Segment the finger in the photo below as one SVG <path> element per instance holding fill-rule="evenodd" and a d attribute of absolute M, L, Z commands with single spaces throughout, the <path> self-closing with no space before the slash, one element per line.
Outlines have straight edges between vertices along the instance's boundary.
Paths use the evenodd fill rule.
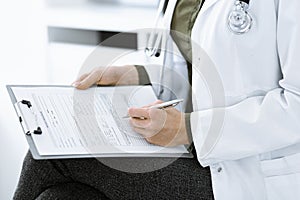
<path fill-rule="evenodd" d="M 148 109 L 144 108 L 129 108 L 128 111 L 129 116 L 133 118 L 150 118 L 149 114 Z"/>
<path fill-rule="evenodd" d="M 162 100 L 158 100 L 154 102 L 144 106 L 141 108 L 148 108 L 155 105 L 163 103 L 163 101 Z"/>
<path fill-rule="evenodd" d="M 71 85 L 74 87 L 78 87 L 79 86 L 81 81 L 86 78 L 89 74 L 90 73 L 86 73 L 82 75 L 74 81 Z"/>
<path fill-rule="evenodd" d="M 132 118 L 130 119 L 130 123 L 133 127 L 140 128 L 144 128 L 144 129 L 150 126 L 151 122 L 149 119 L 142 119 L 136 118 Z"/>
<path fill-rule="evenodd" d="M 82 75 L 76 80 L 76 82 L 80 82 L 86 78 L 90 73 L 86 73 Z"/>
<path fill-rule="evenodd" d="M 86 89 L 98 82 L 102 75 L 102 70 L 95 70 L 92 72 L 86 77 L 81 81 L 77 88 L 80 89 Z"/>

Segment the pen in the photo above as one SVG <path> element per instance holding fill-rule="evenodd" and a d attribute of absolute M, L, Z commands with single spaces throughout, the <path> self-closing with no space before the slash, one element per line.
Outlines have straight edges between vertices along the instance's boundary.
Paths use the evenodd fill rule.
<path fill-rule="evenodd" d="M 151 109 L 162 109 L 170 107 L 174 107 L 180 103 L 181 101 L 182 103 L 184 99 L 178 99 L 169 101 L 159 104 L 158 104 L 148 107 Z M 122 117 L 124 118 L 130 118 L 130 116 L 128 115 L 126 116 Z M 140 117 L 140 119 L 145 119 L 145 117 Z"/>

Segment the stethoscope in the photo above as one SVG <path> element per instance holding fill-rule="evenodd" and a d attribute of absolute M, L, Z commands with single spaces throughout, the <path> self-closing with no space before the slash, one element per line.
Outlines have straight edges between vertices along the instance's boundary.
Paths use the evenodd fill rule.
<path fill-rule="evenodd" d="M 150 34 L 145 48 L 145 54 L 149 57 L 160 57 L 163 52 L 162 51 L 166 53 L 168 33 L 167 30 L 164 29 L 163 22 L 164 15 L 168 4 L 168 0 L 160 0 L 159 6 L 158 7 L 158 11 L 155 20 L 155 25 Z M 164 55 L 163 62 L 162 66 L 160 70 L 160 74 L 157 93 L 157 97 L 160 99 L 164 91 L 163 83 L 164 77 L 165 68 L 166 60 L 166 55 Z"/>
<path fill-rule="evenodd" d="M 236 0 L 234 4 L 234 6 L 231 12 L 229 13 L 227 22 L 229 30 L 236 34 L 243 34 L 247 32 L 252 28 L 253 20 L 251 16 L 248 11 L 249 9 L 250 0 Z M 149 37 L 145 50 L 146 55 L 150 57 L 154 56 L 159 57 L 161 53 L 162 47 L 164 45 L 166 45 L 162 42 L 165 38 L 163 32 L 158 30 L 159 26 L 160 26 L 166 10 L 166 8 L 168 4 L 168 0 L 160 0 L 160 1 L 157 14 L 155 20 L 155 26 L 152 30 Z"/>
<path fill-rule="evenodd" d="M 159 57 L 163 51 L 165 51 L 167 42 L 167 32 L 163 31 L 163 27 L 162 23 L 165 12 L 168 4 L 168 0 L 161 0 L 158 7 L 158 11 L 155 20 L 155 26 L 152 30 L 149 36 L 145 49 L 145 54 L 149 57 L 154 57 L 152 56 Z M 253 24 L 253 20 L 251 16 L 248 11 L 249 7 L 250 0 L 236 0 L 232 9 L 228 16 L 227 23 L 229 29 L 232 33 L 240 35 L 246 33 L 251 29 Z M 157 96 L 160 97 L 165 89 L 162 86 L 163 81 L 164 77 L 165 65 L 165 60 L 166 56 L 164 56 L 163 64 L 161 68 L 158 93 Z"/>
<path fill-rule="evenodd" d="M 228 20 L 228 26 L 229 30 L 236 34 L 243 34 L 247 32 L 251 29 L 253 22 L 253 20 L 250 14 L 248 13 L 250 0 L 237 0 L 235 2 L 233 10 L 229 13 Z"/>

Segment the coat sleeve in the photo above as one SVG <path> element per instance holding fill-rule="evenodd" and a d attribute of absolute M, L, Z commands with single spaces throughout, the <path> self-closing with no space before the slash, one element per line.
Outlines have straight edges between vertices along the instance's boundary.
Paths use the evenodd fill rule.
<path fill-rule="evenodd" d="M 298 54 L 300 51 L 300 14 L 299 10 L 300 6 L 300 1 L 296 0 L 287 1 L 285 0 L 275 0 L 277 3 L 277 18 L 277 45 L 280 64 L 283 78 L 279 82 L 279 87 L 272 90 L 264 95 L 251 97 L 244 100 L 234 105 L 228 107 L 214 108 L 207 110 L 195 112 L 191 114 L 191 122 L 193 138 L 200 163 L 204 166 L 210 165 L 227 160 L 235 160 L 283 148 L 300 142 L 300 57 Z M 222 121 L 217 138 L 212 136 L 214 131 L 214 120 L 223 114 L 224 118 L 217 119 L 218 122 Z"/>

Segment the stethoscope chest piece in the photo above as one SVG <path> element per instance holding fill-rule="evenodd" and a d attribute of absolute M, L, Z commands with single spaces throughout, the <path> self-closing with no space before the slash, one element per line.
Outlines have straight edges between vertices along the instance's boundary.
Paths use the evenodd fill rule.
<path fill-rule="evenodd" d="M 248 12 L 248 10 L 249 4 L 243 1 L 236 0 L 234 9 L 229 13 L 228 20 L 228 26 L 231 31 L 236 34 L 242 34 L 247 32 L 251 29 L 253 21 L 252 18 Z"/>

